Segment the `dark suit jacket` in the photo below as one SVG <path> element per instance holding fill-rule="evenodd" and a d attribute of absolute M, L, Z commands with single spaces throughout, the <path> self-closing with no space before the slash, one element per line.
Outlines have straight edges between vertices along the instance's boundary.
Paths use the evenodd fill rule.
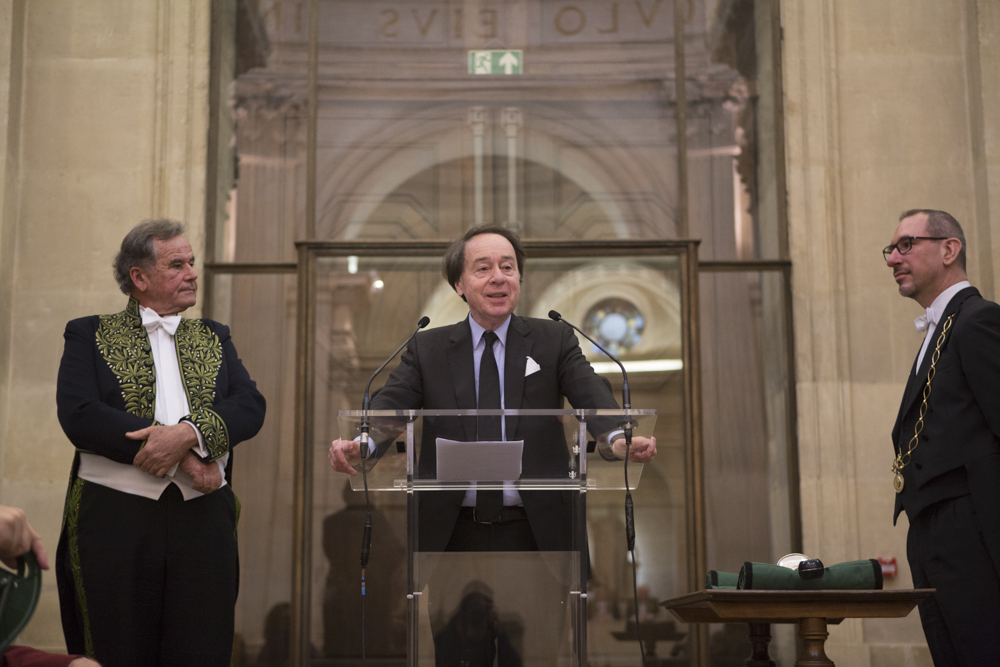
<path fill-rule="evenodd" d="M 571 329 L 560 322 L 512 316 L 506 340 L 504 374 L 504 404 L 507 409 L 561 409 L 565 396 L 576 409 L 618 409 L 608 381 L 596 374 L 585 358 Z M 401 361 L 384 386 L 372 399 L 371 409 L 477 409 L 471 327 L 467 319 L 456 324 L 418 333 L 402 356 Z M 562 423 L 554 418 L 548 420 L 507 418 L 507 440 L 525 440 L 521 467 L 527 477 L 567 475 L 569 459 Z M 572 549 L 571 494 L 562 492 L 525 491 L 520 493 L 538 548 L 543 551 Z M 464 491 L 452 492 L 424 492 L 419 497 L 419 548 L 423 551 L 444 551 L 457 519 Z M 476 440 L 476 419 L 451 419 L 425 420 L 418 467 L 420 477 L 436 477 L 435 439 Z M 527 356 L 539 363 L 541 369 L 525 378 Z"/>
<path fill-rule="evenodd" d="M 910 462 L 903 470 L 904 491 L 896 496 L 894 521 L 904 508 L 911 520 L 933 503 L 970 493 L 984 532 L 984 537 L 995 564 L 1000 564 L 1000 305 L 983 299 L 975 288 L 969 287 L 956 294 L 946 308 L 916 374 L 911 371 L 892 436 L 896 452 L 907 450 L 915 428 L 934 349 L 944 323 L 949 315 L 958 312 L 947 335 L 937 364 L 923 430 Z"/>
<path fill-rule="evenodd" d="M 143 443 L 125 437 L 126 432 L 138 430 L 154 424 L 155 394 L 155 373 L 149 340 L 138 314 L 138 303 L 131 298 L 126 310 L 113 315 L 87 317 L 69 321 L 64 335 L 65 345 L 57 382 L 57 409 L 59 421 L 70 440 L 77 449 L 99 454 L 117 462 L 131 464 Z M 232 343 L 228 327 L 213 321 L 206 320 L 183 320 L 175 335 L 180 369 L 188 396 L 191 413 L 188 418 L 201 431 L 212 460 L 219 458 L 240 442 L 254 436 L 262 426 L 265 412 L 265 400 L 243 366 Z"/>

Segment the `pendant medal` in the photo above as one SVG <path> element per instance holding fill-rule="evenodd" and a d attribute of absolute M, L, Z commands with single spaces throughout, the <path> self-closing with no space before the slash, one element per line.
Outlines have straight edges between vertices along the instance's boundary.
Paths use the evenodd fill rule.
<path fill-rule="evenodd" d="M 904 479 L 901 472 L 897 472 L 894 477 L 893 484 L 896 494 L 901 493 L 904 487 Z"/>

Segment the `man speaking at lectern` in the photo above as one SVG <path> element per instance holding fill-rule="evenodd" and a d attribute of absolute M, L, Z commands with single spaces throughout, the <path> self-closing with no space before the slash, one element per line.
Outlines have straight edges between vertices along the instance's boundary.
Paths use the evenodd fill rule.
<path fill-rule="evenodd" d="M 480 225 L 452 243 L 443 259 L 443 271 L 451 287 L 469 304 L 470 316 L 459 323 L 418 333 L 402 355 L 401 362 L 371 402 L 371 409 L 562 409 L 564 397 L 577 409 L 619 409 L 607 380 L 597 375 L 583 354 L 571 328 L 561 322 L 512 315 L 518 303 L 525 253 L 516 234 L 505 228 Z M 518 491 L 511 486 L 502 490 L 422 493 L 419 516 L 419 550 L 424 551 L 565 551 L 572 550 L 572 507 L 569 496 L 560 491 Z M 458 418 L 448 421 L 436 435 L 458 440 L 524 440 L 522 467 L 528 477 L 564 476 L 570 464 L 561 423 L 555 420 L 508 419 L 479 420 L 478 433 L 461 430 L 464 420 Z M 333 469 L 353 475 L 360 459 L 358 441 L 335 440 L 329 449 L 329 459 Z M 420 477 L 435 477 L 436 461 L 433 440 L 426 427 L 418 465 Z M 630 460 L 641 463 L 650 461 L 656 453 L 655 438 L 633 437 Z M 622 458 L 625 451 L 624 437 L 616 436 L 613 443 L 602 443 L 602 456 Z"/>

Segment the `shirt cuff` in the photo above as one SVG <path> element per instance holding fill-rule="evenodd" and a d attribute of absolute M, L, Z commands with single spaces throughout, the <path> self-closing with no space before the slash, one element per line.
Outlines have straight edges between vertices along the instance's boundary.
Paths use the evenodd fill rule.
<path fill-rule="evenodd" d="M 197 446 L 190 449 L 202 458 L 206 458 L 210 455 L 205 444 L 204 438 L 197 426 L 191 422 L 187 421 L 182 422 L 188 425 L 194 430 L 198 442 Z"/>
<path fill-rule="evenodd" d="M 619 429 L 609 433 L 604 442 L 599 443 L 597 450 L 599 455 L 606 461 L 614 461 L 621 460 L 613 453 L 612 446 L 614 441 L 624 434 L 624 430 Z"/>

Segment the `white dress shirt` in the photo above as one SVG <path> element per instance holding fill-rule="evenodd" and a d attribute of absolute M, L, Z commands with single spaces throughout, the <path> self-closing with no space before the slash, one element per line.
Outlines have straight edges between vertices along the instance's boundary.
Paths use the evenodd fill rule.
<path fill-rule="evenodd" d="M 919 353 L 914 373 L 919 372 L 925 353 L 934 337 L 936 326 L 952 298 L 960 291 L 971 286 L 970 281 L 961 281 L 944 290 L 925 311 L 924 315 L 918 317 L 914 321 L 918 331 L 926 329 L 926 334 Z"/>
<path fill-rule="evenodd" d="M 154 419 L 162 425 L 174 425 L 191 412 L 180 371 L 174 335 L 181 318 L 176 316 L 162 318 L 153 311 L 140 305 L 139 312 L 149 337 L 156 377 Z M 205 495 L 193 488 L 193 479 L 176 465 L 162 478 L 155 477 L 130 464 L 120 463 L 97 454 L 81 452 L 78 477 L 123 492 L 156 500 L 172 482 L 178 486 L 186 501 Z M 209 455 L 202 436 L 195 425 L 184 421 L 194 430 L 198 439 L 198 445 L 191 450 L 203 457 Z M 215 461 L 223 475 L 222 486 L 226 484 L 224 470 L 229 456 L 228 452 Z"/>

